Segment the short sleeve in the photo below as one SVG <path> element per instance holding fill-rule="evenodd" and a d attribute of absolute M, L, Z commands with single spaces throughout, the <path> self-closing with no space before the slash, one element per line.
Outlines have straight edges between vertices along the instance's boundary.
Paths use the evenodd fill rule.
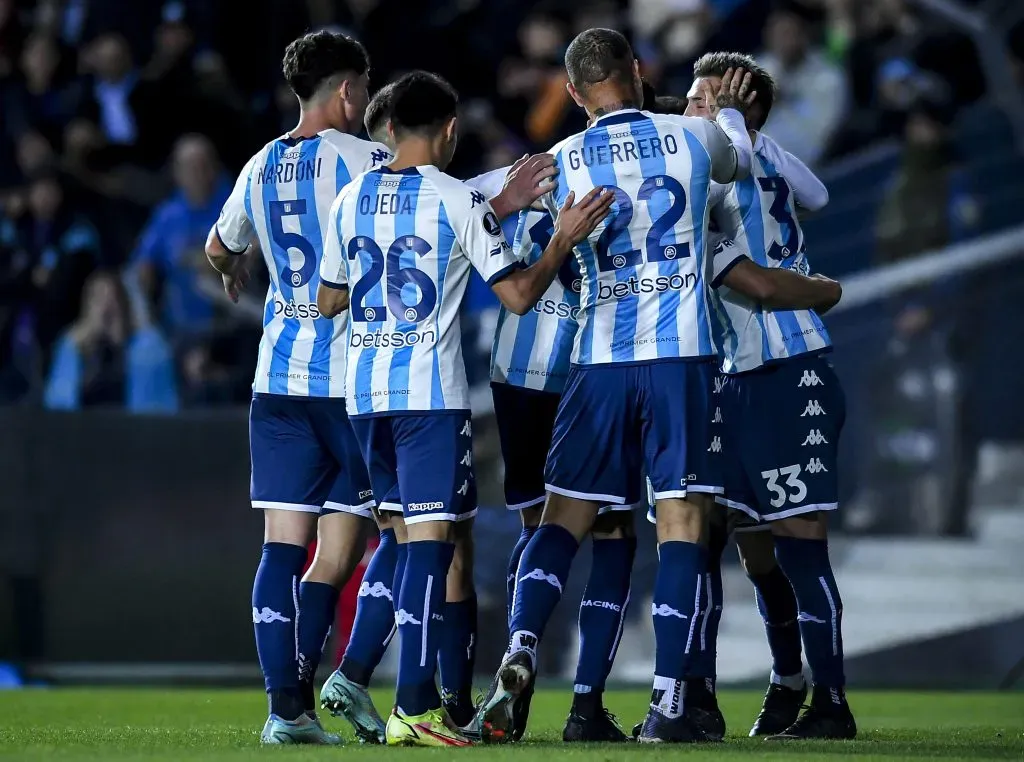
<path fill-rule="evenodd" d="M 709 242 L 713 247 L 713 269 L 712 288 L 718 288 L 732 268 L 748 257 L 746 253 L 731 239 L 723 235 L 712 235 Z"/>
<path fill-rule="evenodd" d="M 550 215 L 546 212 L 541 212 L 534 210 L 523 210 L 520 215 L 513 243 L 513 250 L 517 259 L 525 264 L 529 264 L 537 260 L 546 248 L 553 234 L 554 224 Z"/>
<path fill-rule="evenodd" d="M 323 249 L 323 255 L 320 265 L 320 281 L 323 285 L 336 289 L 343 289 L 348 288 L 348 280 L 347 271 L 342 248 L 341 219 L 344 196 L 340 194 L 332 205 L 328 218 Z"/>
<path fill-rule="evenodd" d="M 393 155 L 389 149 L 384 145 L 380 143 L 372 142 L 369 147 L 370 149 L 364 165 L 359 168 L 359 172 L 368 171 L 387 164 L 393 159 Z"/>
<path fill-rule="evenodd" d="M 488 285 L 493 285 L 515 270 L 523 267 L 506 238 L 499 220 L 488 201 L 480 197 L 480 193 L 463 185 L 461 198 L 454 199 L 459 206 L 456 214 L 449 213 L 456 237 L 466 256 Z"/>
<path fill-rule="evenodd" d="M 251 176 L 251 171 L 256 158 L 254 155 L 245 166 L 239 175 L 233 188 L 221 211 L 215 226 L 215 232 L 221 244 L 232 254 L 243 254 L 254 238 L 254 229 L 252 221 L 247 214 L 245 200 Z"/>
<path fill-rule="evenodd" d="M 465 181 L 466 185 L 484 194 L 487 199 L 493 199 L 501 193 L 504 188 L 505 180 L 512 166 L 505 166 L 477 176 L 469 180 Z"/>

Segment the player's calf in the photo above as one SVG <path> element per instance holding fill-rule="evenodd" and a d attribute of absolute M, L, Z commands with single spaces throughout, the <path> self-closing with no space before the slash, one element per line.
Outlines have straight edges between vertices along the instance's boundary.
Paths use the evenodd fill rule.
<path fill-rule="evenodd" d="M 473 702 L 472 683 L 476 652 L 477 614 L 477 602 L 473 579 L 473 518 L 454 524 L 455 552 L 448 574 L 443 632 L 438 657 L 440 673 L 442 704 L 455 724 L 460 727 L 468 725 L 472 720 L 476 710 Z"/>

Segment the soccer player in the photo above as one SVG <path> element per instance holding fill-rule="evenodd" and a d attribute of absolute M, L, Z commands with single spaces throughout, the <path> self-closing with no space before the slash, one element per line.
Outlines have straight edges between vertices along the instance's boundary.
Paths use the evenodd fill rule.
<path fill-rule="evenodd" d="M 714 301 L 725 382 L 721 392 L 726 467 L 724 504 L 762 522 L 769 522 L 778 566 L 772 565 L 770 536 L 762 532 L 736 535 L 744 564 L 754 584 L 774 659 L 771 684 L 751 734 L 780 738 L 853 738 L 857 725 L 845 699 L 841 629 L 842 603 L 828 556 L 826 512 L 838 508 L 836 468 L 839 436 L 845 416 L 845 398 L 826 355 L 832 344 L 818 314 L 835 304 L 832 299 L 794 309 L 763 310 L 764 302 L 730 285 L 726 269 L 715 281 L 725 280 Z M 808 273 L 803 233 L 794 213 L 796 204 L 813 210 L 827 203 L 827 190 L 804 165 L 759 131 L 768 117 L 775 89 L 770 76 L 747 55 L 716 53 L 703 56 L 695 65 L 695 83 L 688 96 L 687 113 L 714 118 L 718 105 L 713 95 L 729 70 L 741 67 L 752 73 L 758 97 L 745 115 L 755 149 L 751 177 L 733 183 L 715 213 L 715 221 L 760 267 Z M 814 682 L 810 708 L 796 718 L 807 691 L 803 681 L 798 626 Z"/>
<path fill-rule="evenodd" d="M 396 494 L 382 502 L 377 517 L 381 532 L 381 544 L 371 560 L 360 589 L 353 631 L 340 666 L 325 683 L 320 696 L 324 705 L 349 720 L 362 739 L 377 739 L 377 727 L 366 690 L 374 671 L 382 659 L 394 630 L 393 603 L 401 586 L 407 544 L 400 497 Z M 443 705 L 453 720 L 460 728 L 469 724 L 475 711 L 472 694 L 472 676 L 475 663 L 476 631 L 476 600 L 470 560 L 472 519 L 457 523 L 453 563 L 449 571 L 445 611 L 445 630 L 438 656 Z M 467 185 L 485 193 L 498 217 L 516 212 L 534 202 L 544 191 L 540 186 L 558 172 L 550 155 L 540 154 L 517 161 L 513 166 L 496 170 L 468 181 Z M 370 101 L 364 119 L 367 132 L 374 139 L 393 149 L 393 136 L 388 133 L 395 83 L 390 83 L 379 90 Z M 383 742 L 383 727 L 381 723 L 379 738 Z"/>
<path fill-rule="evenodd" d="M 407 561 L 395 614 L 400 643 L 396 705 L 387 723 L 388 744 L 462 747 L 471 742 L 450 723 L 434 683 L 439 642 L 444 628 L 445 579 L 452 560 L 456 521 L 475 508 L 470 409 L 460 343 L 458 313 L 471 265 L 479 271 L 505 306 L 520 314 L 527 312 L 549 285 L 573 245 L 586 237 L 608 212 L 612 196 L 596 189 L 575 203 L 572 196 L 561 207 L 552 240 L 540 260 L 525 269 L 515 257 L 486 198 L 442 172 L 453 156 L 457 138 L 457 94 L 443 79 L 425 72 L 412 72 L 395 83 L 390 128 L 398 153 L 391 165 L 359 175 L 339 195 L 331 211 L 317 304 L 326 316 L 350 309 L 347 391 L 349 410 L 376 492 L 400 495 L 408 537 Z"/>
<path fill-rule="evenodd" d="M 251 505 L 264 511 L 265 533 L 263 549 L 253 588 L 252 613 L 258 652 L 271 712 L 260 737 L 264 744 L 340 744 L 339 736 L 324 732 L 314 712 L 312 680 L 333 618 L 337 596 L 362 557 L 374 499 L 369 478 L 346 414 L 344 392 L 346 318 L 322 319 L 315 301 L 325 222 L 336 194 L 355 175 L 391 157 L 385 146 L 353 138 L 366 107 L 369 63 L 365 49 L 353 39 L 324 31 L 303 36 L 289 45 L 283 59 L 283 74 L 302 106 L 299 124 L 289 133 L 268 143 L 246 164 L 207 241 L 206 250 L 212 265 L 222 273 L 226 290 L 235 298 L 247 279 L 250 255 L 262 249 L 270 277 L 250 418 Z M 299 584 L 313 532 L 318 540 L 315 560 Z"/>
<path fill-rule="evenodd" d="M 553 148 L 560 171 L 554 191 L 543 199 L 550 209 L 574 192 L 607 187 L 616 197 L 612 216 L 576 250 L 582 273 L 581 308 L 569 374 L 557 414 L 545 475 L 547 495 L 542 522 L 521 556 L 512 617 L 510 647 L 480 712 L 485 722 L 500 733 L 508 730 L 515 704 L 534 679 L 537 644 L 565 585 L 572 560 L 602 504 L 631 504 L 639 499 L 638 475 L 643 463 L 652 481 L 656 500 L 660 558 L 653 609 L 657 645 L 654 699 L 641 740 L 696 741 L 684 717 L 680 700 L 694 615 L 700 601 L 695 593 L 704 565 L 701 509 L 685 500 L 693 454 L 686 442 L 704 442 L 707 406 L 699 364 L 715 357 L 706 290 L 708 275 L 705 248 L 710 181 L 729 182 L 750 172 L 751 145 L 742 120 L 750 80 L 737 73 L 724 94 L 725 105 L 717 124 L 694 118 L 641 113 L 642 87 L 635 56 L 623 35 L 610 29 L 589 29 L 574 38 L 565 55 L 570 95 L 596 122 Z"/>

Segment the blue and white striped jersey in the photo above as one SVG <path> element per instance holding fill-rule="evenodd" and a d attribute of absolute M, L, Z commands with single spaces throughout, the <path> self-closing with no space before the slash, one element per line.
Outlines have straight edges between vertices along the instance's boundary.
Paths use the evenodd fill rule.
<path fill-rule="evenodd" d="M 391 158 L 387 147 L 333 130 L 327 130 L 309 139 L 282 137 L 268 143 L 245 165 L 215 227 L 222 244 L 231 251 L 241 253 L 257 237 L 269 271 L 270 284 L 265 301 L 263 330 L 253 388 L 256 393 L 322 397 L 344 397 L 345 353 L 342 337 L 346 330 L 347 314 L 331 319 L 321 318 L 316 300 L 326 221 L 337 194 L 356 175 Z"/>
<path fill-rule="evenodd" d="M 582 275 L 578 330 L 572 354 L 573 364 L 631 363 L 680 358 L 715 357 L 716 351 L 712 337 L 706 284 L 710 281 L 709 259 L 705 255 L 709 188 L 712 178 L 731 179 L 738 160 L 728 137 L 717 124 L 701 118 L 652 114 L 628 108 L 599 118 L 594 126 L 552 147 L 560 171 L 555 188 L 543 200 L 553 217 L 571 190 L 578 199 L 597 186 L 607 187 L 616 194 L 612 212 L 576 250 Z"/>
<path fill-rule="evenodd" d="M 766 136 L 759 134 L 756 140 L 751 176 L 721 188 L 725 195 L 721 203 L 714 206 L 713 215 L 716 226 L 755 262 L 763 267 L 792 269 L 807 275 L 810 270 L 805 251 L 803 232 L 795 215 L 794 185 L 782 172 L 784 161 L 799 161 L 784 152 Z M 812 310 L 765 310 L 753 301 L 723 286 L 715 291 L 715 333 L 721 356 L 723 373 L 737 373 L 752 370 L 774 361 L 831 348 L 831 340 L 820 318 Z M 715 281 L 722 279 L 724 262 L 737 257 L 719 252 L 715 257 Z"/>
<path fill-rule="evenodd" d="M 348 411 L 353 416 L 396 414 L 408 411 L 469 410 L 470 405 L 461 344 L 459 313 L 471 266 L 491 285 L 522 265 L 516 258 L 485 195 L 429 165 L 395 171 L 384 168 L 364 173 L 343 189 L 331 209 L 320 279 L 331 287 L 350 287 L 347 383 Z"/>
<path fill-rule="evenodd" d="M 569 369 L 573 343 L 577 330 L 581 281 L 579 265 L 574 257 L 567 257 L 557 276 L 530 312 L 522 317 L 500 307 L 491 357 L 491 381 L 557 394 L 563 391 Z M 528 266 L 539 260 L 553 233 L 554 225 L 552 218 L 546 211 L 526 210 L 520 214 L 513 248 L 522 262 Z"/>

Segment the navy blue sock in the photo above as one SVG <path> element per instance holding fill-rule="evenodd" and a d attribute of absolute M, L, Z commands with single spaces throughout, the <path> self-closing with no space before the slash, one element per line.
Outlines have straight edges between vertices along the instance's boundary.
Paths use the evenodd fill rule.
<path fill-rule="evenodd" d="M 442 701 L 449 714 L 458 726 L 465 726 L 470 722 L 475 711 L 472 680 L 475 665 L 477 622 L 477 600 L 475 596 L 463 601 L 445 603 L 443 635 L 438 655 Z"/>
<path fill-rule="evenodd" d="M 833 694 L 838 700 L 842 700 L 845 683 L 841 629 L 842 603 L 829 558 L 827 541 L 786 537 L 775 537 L 776 557 L 783 572 L 790 581 L 799 609 L 798 619 L 799 627 L 815 686 Z"/>
<path fill-rule="evenodd" d="M 393 607 L 397 611 L 397 606 L 405 576 L 405 572 L 408 558 L 408 543 L 401 543 L 396 545 L 396 558 L 394 578 L 392 587 Z"/>
<path fill-rule="evenodd" d="M 444 631 L 444 617 L 447 573 L 454 555 L 454 544 L 445 542 L 433 541 L 408 542 L 406 569 L 395 617 L 400 640 L 396 704 L 405 715 L 418 715 L 442 705 L 435 682 L 438 650 Z"/>
<path fill-rule="evenodd" d="M 592 544 L 592 560 L 590 573 L 579 611 L 579 654 L 574 683 L 574 694 L 583 694 L 603 691 L 618 645 L 629 597 L 631 574 L 637 544 L 636 537 L 614 539 L 595 539 Z"/>
<path fill-rule="evenodd" d="M 271 705 L 271 712 L 289 720 L 297 718 L 303 710 L 298 683 L 298 668 L 296 654 L 296 631 L 298 582 L 307 558 L 307 548 L 295 545 L 269 542 L 263 545 L 262 556 L 255 578 L 252 596 L 252 615 L 259 659 Z"/>
<path fill-rule="evenodd" d="M 507 569 L 506 584 L 507 596 L 506 600 L 507 608 L 507 621 L 511 624 L 515 588 L 517 577 L 517 572 L 522 554 L 530 540 L 537 531 L 537 527 L 524 526 L 517 542 L 510 556 Z"/>
<path fill-rule="evenodd" d="M 299 685 L 302 693 L 304 709 L 310 711 L 316 708 L 313 695 L 314 682 L 317 669 L 333 623 L 339 591 L 330 584 L 303 581 L 299 586 L 298 646 L 298 663 Z"/>
<path fill-rule="evenodd" d="M 728 539 L 728 534 L 724 525 L 713 523 L 710 530 L 707 554 L 707 570 L 703 576 L 700 609 L 689 668 L 688 677 L 704 679 L 707 689 L 714 693 L 714 685 L 717 675 L 717 638 L 722 615 L 723 597 L 723 586 L 721 568 L 721 561 Z"/>
<path fill-rule="evenodd" d="M 774 566 L 770 572 L 756 575 L 747 575 L 754 586 L 758 610 L 764 622 L 767 639 L 773 660 L 772 674 L 782 677 L 792 677 L 802 673 L 802 654 L 801 635 L 797 620 L 798 616 L 797 601 L 790 582 L 779 566 Z"/>
<path fill-rule="evenodd" d="M 398 553 L 394 529 L 381 530 L 379 544 L 366 568 L 359 590 L 356 614 L 350 638 L 343 657 L 341 671 L 347 677 L 361 686 L 368 686 L 373 673 L 383 657 L 394 631 L 394 618 L 393 589 Z"/>
<path fill-rule="evenodd" d="M 683 708 L 680 698 L 682 680 L 687 676 L 697 615 L 699 611 L 706 560 L 706 550 L 698 544 L 679 541 L 661 542 L 659 549 L 659 565 L 656 578 L 652 608 L 656 644 L 654 688 L 652 704 L 669 717 L 679 716 Z"/>
<path fill-rule="evenodd" d="M 513 651 L 526 650 L 533 654 L 548 622 L 561 596 L 567 581 L 572 562 L 578 549 L 578 543 L 573 535 L 561 526 L 550 524 L 539 527 L 523 552 L 518 569 L 512 620 L 509 628 L 512 636 L 510 647 Z"/>

